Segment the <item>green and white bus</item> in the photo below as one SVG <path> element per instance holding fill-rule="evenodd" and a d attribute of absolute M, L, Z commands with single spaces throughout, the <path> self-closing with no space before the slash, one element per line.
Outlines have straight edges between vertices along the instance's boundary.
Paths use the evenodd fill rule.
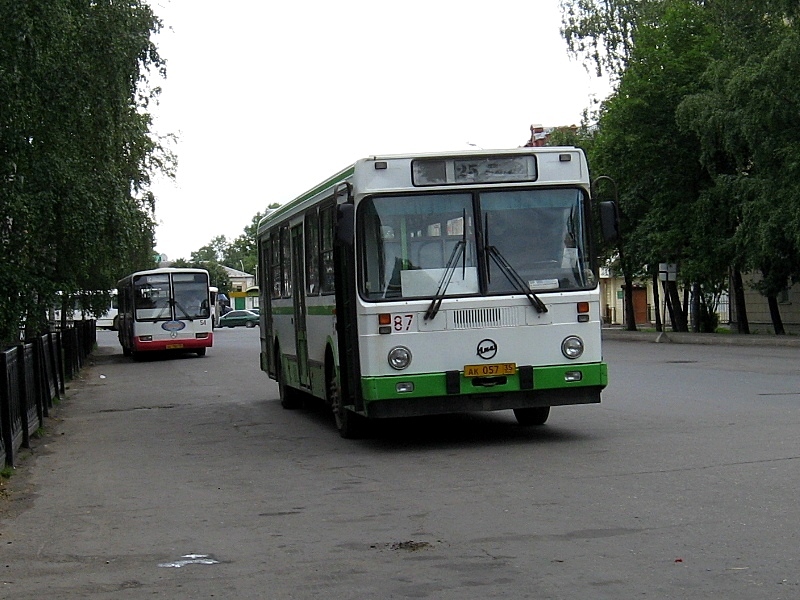
<path fill-rule="evenodd" d="M 431 154 L 376 156 L 360 160 L 263 218 L 258 227 L 261 315 L 261 369 L 278 382 L 283 407 L 297 408 L 309 394 L 331 406 L 340 432 L 344 437 L 357 437 L 370 419 L 512 409 L 521 425 L 541 425 L 547 420 L 551 406 L 599 402 L 607 380 L 607 367 L 602 358 L 598 272 L 592 238 L 592 205 L 588 167 L 583 151 L 573 146 Z M 612 203 L 601 203 L 604 236 L 613 237 L 616 210 Z"/>

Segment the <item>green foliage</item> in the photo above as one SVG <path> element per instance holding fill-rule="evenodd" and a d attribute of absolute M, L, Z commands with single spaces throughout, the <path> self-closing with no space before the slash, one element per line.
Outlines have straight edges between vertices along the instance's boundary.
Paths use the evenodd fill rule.
<path fill-rule="evenodd" d="M 605 73 L 616 79 L 625 71 L 631 54 L 635 48 L 637 27 L 648 23 L 648 19 L 652 19 L 652 13 L 660 7 L 662 0 L 559 0 L 562 11 L 562 35 L 566 41 L 569 52 L 577 56 L 582 56 L 587 67 L 592 67 L 598 76 Z"/>
<path fill-rule="evenodd" d="M 255 273 L 258 262 L 257 241 L 257 232 L 258 224 L 265 215 L 265 213 L 258 212 L 252 219 L 250 224 L 244 229 L 244 233 L 231 242 L 226 248 L 223 254 L 223 263 L 230 267 L 242 270 L 251 274 Z"/>
<path fill-rule="evenodd" d="M 0 146 L 0 214 L 4 215 L 0 231 L 0 288 L 0 341 L 15 341 L 18 324 L 24 315 L 29 332 L 44 328 L 47 309 L 60 291 L 69 296 L 81 290 L 108 290 L 127 272 L 150 265 L 154 238 L 153 198 L 148 189 L 154 168 L 169 173 L 174 157 L 150 131 L 151 120 L 145 109 L 158 91 L 146 88 L 147 76 L 153 69 L 163 76 L 164 64 L 150 38 L 161 26 L 147 3 L 137 0 L 122 3 L 109 0 L 0 0 Z"/>
<path fill-rule="evenodd" d="M 198 268 L 208 270 L 210 279 L 210 285 L 217 287 L 220 293 L 228 294 L 230 291 L 230 280 L 227 273 L 221 264 L 216 260 L 186 260 L 181 258 L 173 261 L 171 266 L 182 268 Z M 193 257 L 197 253 L 193 253 Z"/>
<path fill-rule="evenodd" d="M 598 131 L 590 158 L 595 169 L 612 177 L 619 185 L 625 262 L 622 266 L 626 273 L 635 274 L 641 271 L 643 265 L 664 262 L 682 262 L 684 269 L 697 250 L 694 243 L 708 238 L 693 238 L 692 233 L 706 218 L 702 212 L 694 210 L 696 201 L 710 184 L 697 159 L 698 142 L 694 135 L 680 128 L 675 119 L 676 108 L 687 94 L 693 92 L 715 41 L 692 2 L 672 2 L 664 11 L 657 25 L 640 25 L 636 30 L 637 45 L 630 51 L 627 68 L 622 74 L 617 91 L 601 108 Z"/>
<path fill-rule="evenodd" d="M 224 235 L 214 237 L 210 242 L 191 254 L 191 261 L 196 263 L 205 262 L 220 262 L 224 254 L 228 244 Z"/>
<path fill-rule="evenodd" d="M 800 4 L 787 0 L 620 0 L 562 0 L 564 37 L 570 50 L 600 72 L 605 71 L 618 81 L 616 93 L 601 107 L 598 131 L 589 156 L 595 171 L 612 176 L 619 184 L 626 273 L 656 262 L 679 262 L 684 284 L 700 284 L 707 314 L 724 288 L 729 270 L 761 270 L 760 291 L 771 298 L 800 277 L 800 81 Z M 710 330 L 715 324 L 709 321 L 703 325 Z"/>
<path fill-rule="evenodd" d="M 181 259 L 173 263 L 177 266 L 195 266 L 208 269 L 211 274 L 212 269 L 208 266 L 222 265 L 251 274 L 256 274 L 258 265 L 257 232 L 259 221 L 266 215 L 266 210 L 264 213 L 258 212 L 252 218 L 250 224 L 245 227 L 243 233 L 231 242 L 228 242 L 225 236 L 217 236 L 208 243 L 192 253 L 189 261 Z M 226 273 L 222 269 L 217 274 L 220 290 L 227 292 L 229 288 L 229 281 Z M 270 204 L 268 209 L 279 208 L 279 204 Z"/>
<path fill-rule="evenodd" d="M 582 148 L 588 152 L 594 141 L 594 132 L 588 123 L 588 114 L 585 112 L 583 116 L 583 120 L 580 127 L 559 127 L 554 129 L 550 134 L 545 145 L 552 146 L 574 146 Z"/>
<path fill-rule="evenodd" d="M 733 262 L 738 268 L 761 271 L 762 277 L 756 287 L 766 297 L 774 297 L 800 276 L 800 138 L 800 84 L 796 76 L 800 69 L 800 25 L 797 4 L 772 1 L 758 3 L 729 0 L 721 0 L 708 8 L 715 25 L 724 37 L 724 53 L 711 64 L 705 74 L 705 89 L 685 99 L 678 113 L 681 121 L 698 135 L 702 144 L 701 161 L 725 196 L 717 194 L 736 226 L 728 243 L 734 254 Z"/>

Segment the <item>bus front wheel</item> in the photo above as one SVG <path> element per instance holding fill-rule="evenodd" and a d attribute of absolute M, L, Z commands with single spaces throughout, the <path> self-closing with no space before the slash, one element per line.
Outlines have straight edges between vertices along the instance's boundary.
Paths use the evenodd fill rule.
<path fill-rule="evenodd" d="M 338 378 L 335 372 L 335 368 L 328 368 L 328 401 L 332 409 L 336 423 L 337 428 L 342 437 L 348 439 L 356 439 L 361 437 L 365 434 L 366 426 L 365 418 L 357 413 L 346 408 L 344 404 L 340 389 Z"/>
<path fill-rule="evenodd" d="M 550 406 L 544 407 L 536 407 L 530 408 L 514 409 L 514 414 L 520 426 L 539 426 L 544 424 L 548 419 L 550 411 Z"/>

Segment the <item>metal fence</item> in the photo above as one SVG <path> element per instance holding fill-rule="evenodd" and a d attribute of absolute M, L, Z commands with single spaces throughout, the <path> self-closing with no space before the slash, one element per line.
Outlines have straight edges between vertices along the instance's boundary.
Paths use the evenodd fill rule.
<path fill-rule="evenodd" d="M 96 343 L 96 321 L 78 321 L 72 327 L 59 331 L 45 333 L 25 342 L 0 352 L 0 466 L 14 467 L 16 454 L 21 447 L 30 447 L 30 439 L 44 424 L 44 419 L 48 417 L 55 401 L 63 397 L 65 390 L 65 380 L 73 378 L 80 369 Z"/>

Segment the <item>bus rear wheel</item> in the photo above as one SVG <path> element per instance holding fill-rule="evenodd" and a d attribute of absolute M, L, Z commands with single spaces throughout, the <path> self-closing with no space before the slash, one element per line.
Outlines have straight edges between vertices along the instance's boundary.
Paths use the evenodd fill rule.
<path fill-rule="evenodd" d="M 296 409 L 302 407 L 302 400 L 300 396 L 300 392 L 285 384 L 285 375 L 283 371 L 280 354 L 276 352 L 276 379 L 278 384 L 280 401 L 282 408 L 290 410 Z"/>
<path fill-rule="evenodd" d="M 550 406 L 544 407 L 536 407 L 530 408 L 514 409 L 514 414 L 520 426 L 541 426 L 547 421 L 550 411 Z"/>

